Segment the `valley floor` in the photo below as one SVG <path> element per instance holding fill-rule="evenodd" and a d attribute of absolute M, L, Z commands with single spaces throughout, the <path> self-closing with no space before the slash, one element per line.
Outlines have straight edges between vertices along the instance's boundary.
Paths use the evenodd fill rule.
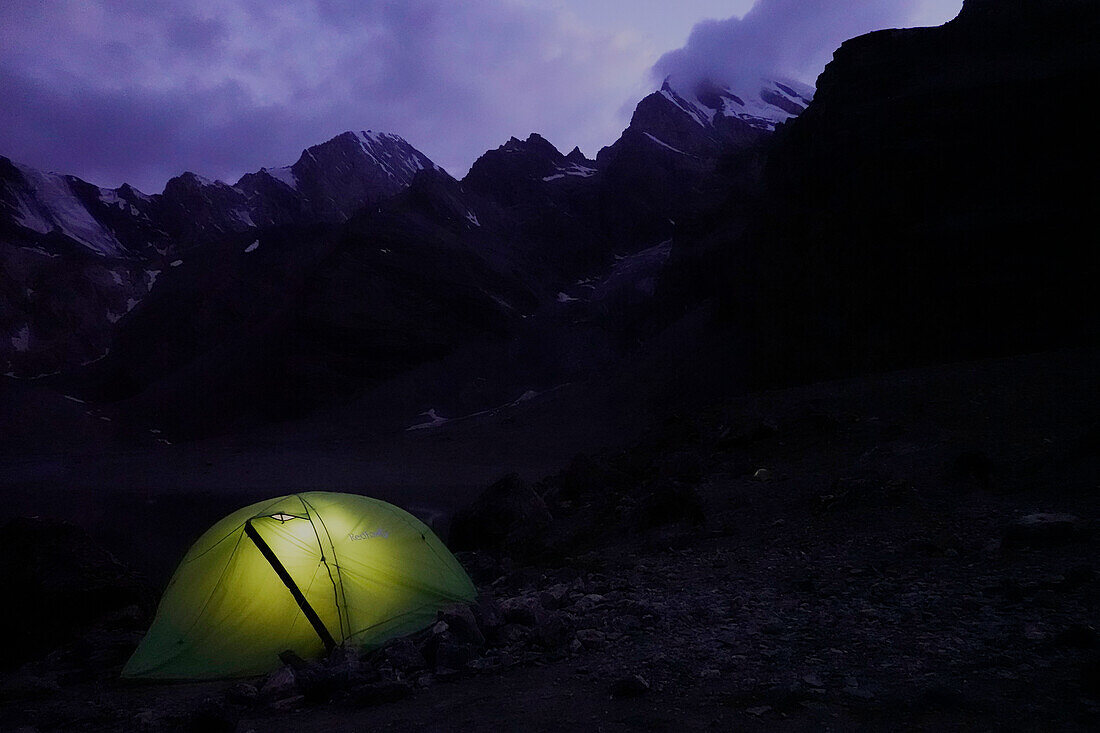
<path fill-rule="evenodd" d="M 702 427 L 665 442 L 667 454 L 646 456 L 656 464 L 688 461 L 703 468 L 696 484 L 705 519 L 636 532 L 620 527 L 587 547 L 530 566 L 479 570 L 479 588 L 496 599 L 533 598 L 566 626 L 560 641 L 533 644 L 541 630 L 493 646 L 461 673 L 416 675 L 401 700 L 382 702 L 337 696 L 329 703 L 232 702 L 235 683 L 135 686 L 117 682 L 112 664 L 57 684 L 65 655 L 7 676 L 1 721 L 33 730 L 150 730 L 194 725 L 189 712 L 217 701 L 217 724 L 236 731 L 469 730 L 848 730 L 852 729 L 1085 730 L 1100 724 L 1099 534 L 1092 531 L 1100 512 L 1100 429 L 1096 381 L 1100 353 L 1065 352 L 928 368 L 754 395 L 700 419 Z M 1038 527 L 1018 521 L 1037 512 L 1073 515 Z"/>

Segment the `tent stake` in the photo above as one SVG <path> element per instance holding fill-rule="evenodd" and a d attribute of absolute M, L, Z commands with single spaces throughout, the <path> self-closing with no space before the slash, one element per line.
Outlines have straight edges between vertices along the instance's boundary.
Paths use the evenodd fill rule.
<path fill-rule="evenodd" d="M 330 653 L 336 648 L 336 642 L 315 611 L 301 592 L 288 572 L 266 542 L 254 528 L 251 519 L 245 522 L 244 532 L 252 541 L 272 567 L 294 598 L 298 605 L 317 633 L 326 648 L 326 652 Z"/>

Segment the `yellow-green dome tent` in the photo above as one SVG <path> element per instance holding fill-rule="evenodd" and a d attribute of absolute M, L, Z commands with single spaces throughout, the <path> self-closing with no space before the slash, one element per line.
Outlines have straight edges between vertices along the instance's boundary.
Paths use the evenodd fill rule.
<path fill-rule="evenodd" d="M 305 659 L 320 657 L 335 644 L 346 642 L 369 647 L 431 624 L 440 608 L 455 602 L 473 602 L 477 591 L 459 563 L 428 527 L 407 512 L 385 502 L 361 496 L 326 492 L 305 492 L 256 503 L 235 512 L 214 525 L 191 547 L 168 585 L 151 628 L 123 670 L 123 677 L 161 679 L 207 679 L 267 673 L 279 665 L 278 653 L 290 649 Z"/>

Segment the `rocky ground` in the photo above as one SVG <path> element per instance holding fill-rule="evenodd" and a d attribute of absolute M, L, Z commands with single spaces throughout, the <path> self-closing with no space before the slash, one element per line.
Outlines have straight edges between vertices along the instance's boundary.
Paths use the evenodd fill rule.
<path fill-rule="evenodd" d="M 25 664 L 9 656 L 0 691 L 4 730 L 180 730 L 281 731 L 384 730 L 1004 729 L 1025 730 L 1095 729 L 1100 720 L 1100 640 L 1097 635 L 1100 428 L 1095 379 L 1100 355 L 1075 351 L 923 369 L 755 395 L 704 414 L 673 418 L 628 449 L 579 456 L 568 468 L 533 485 L 507 476 L 454 518 L 450 541 L 483 593 L 477 606 L 448 609 L 433 627 L 363 656 L 349 650 L 319 664 L 288 656 L 284 667 L 267 678 L 196 684 L 122 684 L 117 673 L 147 624 L 151 602 L 135 589 L 121 609 L 81 603 L 46 631 L 31 624 Z M 123 567 L 84 549 L 100 585 L 136 588 Z M 33 535 L 25 521 L 3 529 L 7 554 L 29 545 L 11 540 L 13 526 Z M 64 553 L 41 551 L 31 557 L 40 567 L 56 567 Z M 34 597 L 65 597 L 61 582 Z"/>

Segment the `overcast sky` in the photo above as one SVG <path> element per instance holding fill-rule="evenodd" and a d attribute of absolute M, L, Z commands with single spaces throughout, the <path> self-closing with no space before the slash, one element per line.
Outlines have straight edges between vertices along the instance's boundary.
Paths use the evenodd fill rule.
<path fill-rule="evenodd" d="M 40 168 L 70 173 L 107 187 L 129 182 L 148 192 L 159 192 L 168 178 L 187 169 L 231 182 L 251 169 L 294 163 L 302 149 L 351 128 L 398 133 L 456 176 L 462 176 L 478 154 L 536 130 L 566 152 L 577 144 L 590 156 L 617 138 L 637 101 L 669 73 L 735 77 L 749 73 L 779 74 L 812 83 L 841 40 L 877 28 L 941 24 L 956 15 L 963 0 L 388 0 L 0 0 L 0 154 Z"/>

